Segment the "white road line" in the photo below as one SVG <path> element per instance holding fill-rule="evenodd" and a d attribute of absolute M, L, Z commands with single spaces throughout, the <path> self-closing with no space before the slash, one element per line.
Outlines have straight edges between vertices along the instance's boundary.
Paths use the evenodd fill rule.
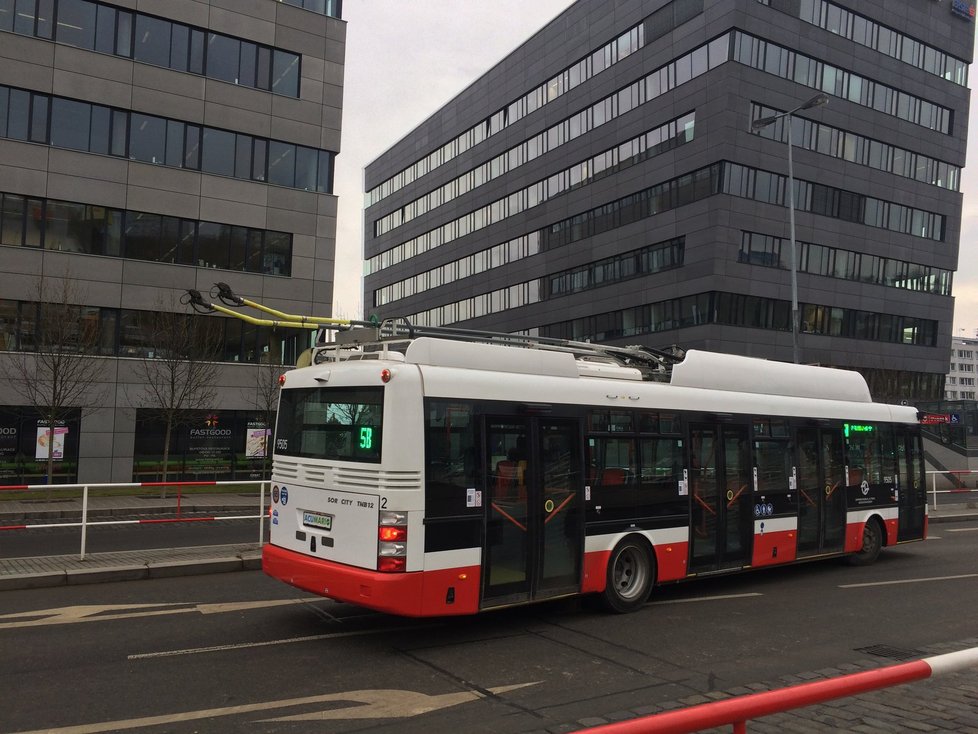
<path fill-rule="evenodd" d="M 286 605 L 295 605 L 323 601 L 322 597 L 311 597 L 279 600 L 269 600 L 188 605 L 193 603 L 132 604 L 128 605 L 83 605 L 30 611 L 0 615 L 0 629 L 9 629 L 53 625 L 107 621 L 189 613 L 214 614 L 274 607 Z"/>
<path fill-rule="evenodd" d="M 969 528 L 962 528 L 946 529 L 946 532 L 978 532 L 978 527 L 973 527 Z"/>
<path fill-rule="evenodd" d="M 661 605 L 685 603 L 708 601 L 734 599 L 764 596 L 760 593 L 744 593 L 742 594 L 718 595 L 670 600 L 654 601 L 649 605 Z"/>
<path fill-rule="evenodd" d="M 926 540 L 930 540 L 941 539 L 941 536 L 928 535 L 926 539 Z"/>
<path fill-rule="evenodd" d="M 147 653 L 131 654 L 127 656 L 128 660 L 148 659 L 187 655 L 280 645 L 303 642 L 357 636 L 369 635 L 395 631 L 415 630 L 430 627 L 437 626 L 436 624 L 405 627 L 387 627 L 375 629 L 324 634 L 259 642 L 242 643 Z"/>
<path fill-rule="evenodd" d="M 858 588 L 878 586 L 916 583 L 938 581 L 952 580 L 978 577 L 978 574 L 966 574 L 938 577 L 933 577 L 888 581 L 841 585 L 837 588 Z"/>

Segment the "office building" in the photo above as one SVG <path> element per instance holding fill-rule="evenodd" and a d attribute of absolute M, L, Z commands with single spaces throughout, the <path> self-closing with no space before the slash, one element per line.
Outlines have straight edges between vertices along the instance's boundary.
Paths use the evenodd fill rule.
<path fill-rule="evenodd" d="M 961 336 L 952 338 L 951 345 L 950 370 L 946 377 L 944 398 L 949 401 L 958 400 L 976 400 L 976 379 L 978 379 L 978 337 L 969 338 Z"/>
<path fill-rule="evenodd" d="M 346 27 L 337 0 L 174 0 L 167 2 L 64 0 L 0 0 L 0 365 L 8 377 L 0 385 L 0 484 L 39 481 L 47 448 L 37 411 L 8 374 L 35 347 L 41 316 L 38 305 L 68 293 L 78 329 L 97 336 L 98 381 L 58 428 L 57 481 L 118 482 L 158 478 L 163 450 L 161 422 L 149 412 L 137 364 L 158 355 L 151 334 L 159 313 L 191 313 L 178 299 L 190 288 L 209 294 L 215 282 L 227 282 L 235 292 L 285 311 L 328 315 L 331 310 L 336 208 L 332 192 L 334 160 L 339 150 Z M 212 403 L 182 416 L 171 442 L 171 477 L 210 479 L 255 478 L 261 474 L 267 420 L 255 409 L 258 362 L 292 362 L 310 335 L 219 320 L 219 363 Z"/>
<path fill-rule="evenodd" d="M 621 344 L 696 348 L 790 361 L 797 341 L 798 361 L 860 370 L 877 401 L 940 399 L 951 341 L 952 279 L 958 259 L 969 96 L 967 81 L 974 36 L 974 2 L 851 0 L 579 0 L 370 164 L 365 171 L 365 310 L 417 322 Z M 792 303 L 799 314 L 793 340 Z M 789 190 L 789 150 L 794 186 Z"/>

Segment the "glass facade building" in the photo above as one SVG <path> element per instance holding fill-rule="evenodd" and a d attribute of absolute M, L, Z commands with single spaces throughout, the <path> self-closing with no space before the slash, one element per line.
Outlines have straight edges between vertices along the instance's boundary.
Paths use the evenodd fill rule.
<path fill-rule="evenodd" d="M 257 0 L 242 5 L 196 0 L 122 6 L 104 0 L 0 0 L 0 368 L 5 376 L 43 343 L 46 298 L 67 294 L 78 331 L 89 338 L 88 350 L 105 365 L 87 400 L 65 423 L 64 458 L 59 458 L 58 481 L 127 482 L 159 475 L 163 435 L 139 384 L 137 361 L 154 358 L 161 309 L 208 321 L 217 369 L 215 403 L 189 411 L 172 439 L 170 476 L 249 480 L 267 468 L 254 446 L 262 445 L 270 416 L 258 409 L 261 377 L 275 365 L 291 364 L 312 339 L 308 331 L 276 330 L 227 318 L 195 316 L 180 298 L 191 288 L 208 295 L 216 282 L 287 313 L 331 313 L 336 211 L 332 170 L 339 149 L 346 31 L 339 0 Z M 33 481 L 42 474 L 34 452 L 40 418 L 11 378 L 0 382 L 0 483 Z M 190 430 L 220 425 L 220 440 L 210 446 Z M 196 461 L 203 451 L 214 461 Z"/>
<path fill-rule="evenodd" d="M 953 311 L 952 284 L 957 265 L 962 204 L 959 188 L 965 153 L 974 21 L 943 4 L 919 0 L 887 6 L 877 0 L 619 0 L 614 11 L 579 0 L 365 169 L 365 310 L 417 322 L 623 344 L 696 348 L 790 361 L 792 357 L 789 186 L 793 186 L 801 361 L 861 371 L 877 400 L 934 400 L 942 397 Z M 792 110 L 817 94 L 827 95 L 827 103 L 755 131 L 752 121 Z M 789 135 L 793 151 L 794 179 L 787 177 Z"/>

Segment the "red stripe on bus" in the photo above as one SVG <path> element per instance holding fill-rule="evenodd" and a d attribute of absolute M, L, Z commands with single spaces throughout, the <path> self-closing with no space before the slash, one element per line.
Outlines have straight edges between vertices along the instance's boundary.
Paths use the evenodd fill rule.
<path fill-rule="evenodd" d="M 185 522 L 208 521 L 212 521 L 217 518 L 212 517 L 183 517 L 179 518 L 155 519 L 141 519 L 137 522 L 140 524 L 153 524 L 170 523 Z"/>
<path fill-rule="evenodd" d="M 657 566 L 656 573 L 656 581 L 660 582 L 678 580 L 686 577 L 688 572 L 687 564 L 688 552 L 688 541 L 667 543 L 654 546 Z"/>
<path fill-rule="evenodd" d="M 795 530 L 755 533 L 753 552 L 751 563 L 753 567 L 773 565 L 795 561 L 797 552 L 797 539 Z"/>

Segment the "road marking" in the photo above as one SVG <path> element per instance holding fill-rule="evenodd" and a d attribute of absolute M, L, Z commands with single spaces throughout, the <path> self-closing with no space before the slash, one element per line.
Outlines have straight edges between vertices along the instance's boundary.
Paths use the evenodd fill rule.
<path fill-rule="evenodd" d="M 371 719 L 412 717 L 432 711 L 487 697 L 480 691 L 466 691 L 432 696 L 411 691 L 391 690 L 369 690 L 337 695 L 337 700 L 350 700 L 365 704 L 357 707 L 334 709 L 268 719 L 257 723 L 293 721 L 311 721 L 335 719 Z M 489 689 L 489 693 L 496 694 L 538 684 L 526 683 Z"/>
<path fill-rule="evenodd" d="M 926 540 L 930 540 L 941 539 L 941 536 L 928 535 L 926 539 Z"/>
<path fill-rule="evenodd" d="M 0 629 L 9 629 L 89 622 L 94 622 L 191 613 L 213 614 L 322 601 L 322 597 L 208 604 L 176 603 L 112 605 L 83 605 L 31 611 L 0 615 Z"/>
<path fill-rule="evenodd" d="M 267 641 L 241 643 L 146 653 L 129 654 L 127 660 L 149 659 L 234 650 L 287 644 L 328 639 L 377 634 L 389 632 L 421 629 L 438 626 L 434 624 L 405 627 L 388 627 L 364 630 L 332 633 Z"/>
<path fill-rule="evenodd" d="M 761 593 L 744 593 L 742 594 L 718 595 L 670 600 L 654 601 L 649 605 L 661 605 L 696 602 L 733 599 L 763 596 Z"/>
<path fill-rule="evenodd" d="M 951 528 L 946 529 L 946 532 L 974 532 L 978 531 L 978 527 L 972 527 L 970 528 L 959 528 L 949 529 Z"/>
<path fill-rule="evenodd" d="M 933 577 L 876 582 L 841 585 L 837 588 L 857 588 L 878 586 L 906 584 L 924 582 L 952 580 L 978 577 L 978 574 L 966 574 L 938 577 Z"/>
<path fill-rule="evenodd" d="M 270 720 L 275 721 L 322 719 L 398 718 L 417 715 L 466 702 L 486 698 L 486 693 L 479 691 L 469 691 L 431 696 L 411 691 L 361 690 L 218 708 L 167 714 L 163 715 L 21 732 L 16 734 L 91 734 L 156 726 L 162 726 L 223 716 L 232 716 L 295 706 L 348 701 L 363 705 Z M 529 686 L 538 685 L 539 681 L 487 689 L 493 695 Z M 387 705 L 393 698 L 397 698 L 397 704 Z"/>

